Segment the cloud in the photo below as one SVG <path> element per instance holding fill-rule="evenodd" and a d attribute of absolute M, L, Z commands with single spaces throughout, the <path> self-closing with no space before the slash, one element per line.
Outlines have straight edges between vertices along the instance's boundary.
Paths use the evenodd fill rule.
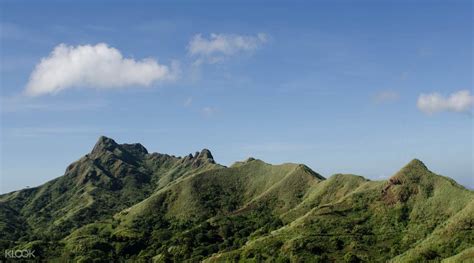
<path fill-rule="evenodd" d="M 192 105 L 193 101 L 193 97 L 190 97 L 186 98 L 186 99 L 183 104 L 185 107 L 190 107 Z"/>
<path fill-rule="evenodd" d="M 187 48 L 189 55 L 197 58 L 195 64 L 200 64 L 204 62 L 212 64 L 220 62 L 226 58 L 239 53 L 242 52 L 254 51 L 267 41 L 267 35 L 263 33 L 260 33 L 254 36 L 231 34 L 211 34 L 209 38 L 205 38 L 200 33 L 194 36 L 189 43 Z"/>
<path fill-rule="evenodd" d="M 36 96 L 51 93 L 56 93 L 65 89 L 76 87 L 113 88 L 132 86 L 148 86 L 158 81 L 173 80 L 177 77 L 178 69 L 178 64 L 173 64 L 170 66 L 162 65 L 152 58 L 148 58 L 141 60 L 135 60 L 132 58 L 124 58 L 120 51 L 104 43 L 100 43 L 95 45 L 86 45 L 70 46 L 63 44 L 56 46 L 49 56 L 43 59 L 36 66 L 30 77 L 29 81 L 26 87 L 25 94 L 31 96 Z"/>
<path fill-rule="evenodd" d="M 449 95 L 449 97 L 444 97 L 438 93 L 425 94 L 421 94 L 418 99 L 417 103 L 417 107 L 424 113 L 431 114 L 444 111 L 461 112 L 468 112 L 474 104 L 474 98 L 469 90 L 460 90 Z"/>
<path fill-rule="evenodd" d="M 217 109 L 213 107 L 205 107 L 201 109 L 202 114 L 206 117 L 211 117 L 216 113 Z"/>
<path fill-rule="evenodd" d="M 399 93 L 396 92 L 392 90 L 382 90 L 384 91 L 379 91 L 379 92 L 375 94 L 374 99 L 375 103 L 381 104 L 384 103 L 392 102 L 398 100 L 400 96 Z"/>

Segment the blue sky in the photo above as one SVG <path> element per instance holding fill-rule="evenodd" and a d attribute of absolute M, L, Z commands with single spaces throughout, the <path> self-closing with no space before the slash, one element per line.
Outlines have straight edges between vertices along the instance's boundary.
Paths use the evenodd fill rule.
<path fill-rule="evenodd" d="M 100 134 L 112 137 L 118 142 L 141 142 L 150 151 L 183 155 L 205 148 L 211 150 L 217 162 L 228 165 L 251 156 L 273 163 L 292 162 L 304 163 L 326 177 L 336 173 L 353 173 L 377 180 L 386 179 L 412 159 L 419 158 L 433 171 L 453 178 L 461 184 L 474 188 L 472 94 L 473 85 L 472 48 L 472 3 L 468 1 L 344 1 L 287 2 L 269 3 L 239 2 L 218 3 L 111 1 L 49 2 L 1 1 L 1 8 L 1 179 L 1 193 L 38 185 L 63 174 L 67 165 L 89 152 Z M 79 57 L 80 67 L 71 64 L 71 57 Z M 106 58 L 118 52 L 122 57 Z"/>

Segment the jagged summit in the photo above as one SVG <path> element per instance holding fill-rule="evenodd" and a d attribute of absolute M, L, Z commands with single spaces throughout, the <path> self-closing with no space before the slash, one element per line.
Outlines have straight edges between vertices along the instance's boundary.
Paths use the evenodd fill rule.
<path fill-rule="evenodd" d="M 206 149 L 204 149 L 200 151 L 202 152 L 197 151 L 194 155 L 190 154 L 186 156 L 185 157 L 183 160 L 185 162 L 190 161 L 195 164 L 199 165 L 203 163 L 208 163 L 215 164 L 215 162 L 210 150 Z"/>
<path fill-rule="evenodd" d="M 138 155 L 149 154 L 148 150 L 140 143 L 130 143 L 119 144 L 111 138 L 104 136 L 100 136 L 92 150 L 91 153 L 94 154 L 102 153 L 106 151 L 113 151 L 118 148 L 123 151 L 124 150 L 134 155 Z M 200 160 L 204 162 L 215 163 L 213 155 L 209 149 L 204 148 L 200 152 L 198 151 L 193 154 L 189 154 L 184 157 L 185 160 Z M 157 152 L 153 154 L 158 154 Z"/>
<path fill-rule="evenodd" d="M 135 143 L 131 144 L 122 144 L 120 145 L 128 151 L 134 154 L 148 154 L 148 152 L 147 150 L 142 144 L 138 143 Z"/>
<path fill-rule="evenodd" d="M 112 152 L 121 156 L 124 154 L 134 156 L 140 158 L 144 156 L 149 154 L 148 150 L 140 143 L 130 143 L 119 144 L 111 138 L 104 136 L 100 136 L 96 143 L 91 152 L 92 155 L 97 157 L 107 152 Z M 200 151 L 195 152 L 195 154 L 189 154 L 185 156 L 182 160 L 184 162 L 190 161 L 199 165 L 205 163 L 217 164 L 216 163 L 213 156 L 209 149 L 204 148 Z M 156 156 L 162 154 L 156 153 L 151 154 Z"/>
<path fill-rule="evenodd" d="M 197 156 L 198 159 L 212 159 L 212 160 L 214 159 L 211 152 L 207 149 L 203 149 Z"/>
<path fill-rule="evenodd" d="M 111 151 L 119 145 L 112 139 L 105 136 L 100 136 L 98 140 L 93 148 L 92 153 L 101 152 L 107 150 Z"/>
<path fill-rule="evenodd" d="M 114 152 L 117 148 L 121 151 L 125 151 L 133 155 L 141 155 L 148 154 L 147 150 L 142 144 L 138 143 L 127 144 L 127 143 L 123 144 L 119 144 L 111 138 L 104 136 L 100 136 L 98 140 L 93 148 L 91 152 L 91 154 L 101 154 L 107 151 Z"/>

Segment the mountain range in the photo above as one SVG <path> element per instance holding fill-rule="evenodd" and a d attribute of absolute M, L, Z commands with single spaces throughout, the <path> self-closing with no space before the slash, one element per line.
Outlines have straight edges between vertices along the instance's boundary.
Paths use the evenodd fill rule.
<path fill-rule="evenodd" d="M 420 160 L 414 159 L 385 181 L 372 181 L 360 176 L 349 174 L 337 174 L 325 178 L 305 165 L 290 163 L 274 165 L 252 158 L 235 163 L 228 167 L 216 163 L 210 151 L 206 149 L 184 157 L 149 152 L 140 144 L 118 144 L 112 138 L 100 137 L 92 151 L 67 167 L 64 175 L 38 186 L 0 195 L 0 249 L 33 250 L 36 259 L 54 262 L 307 262 L 474 262 L 474 192 L 465 188 L 449 178 L 431 172 Z"/>

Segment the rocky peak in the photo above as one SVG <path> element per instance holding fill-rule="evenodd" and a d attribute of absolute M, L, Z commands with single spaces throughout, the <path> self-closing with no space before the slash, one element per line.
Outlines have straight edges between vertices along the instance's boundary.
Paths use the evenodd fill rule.
<path fill-rule="evenodd" d="M 199 154 L 198 152 L 197 158 L 199 159 L 208 160 L 212 162 L 213 164 L 214 162 L 214 160 L 212 155 L 210 151 L 211 150 L 205 149 L 203 149 Z"/>
<path fill-rule="evenodd" d="M 208 149 L 204 149 L 200 152 L 195 152 L 195 154 L 190 154 L 184 157 L 183 162 L 191 162 L 195 165 L 199 165 L 198 166 L 205 163 L 210 163 L 215 164 L 215 162 L 211 153 Z"/>
<path fill-rule="evenodd" d="M 119 146 L 118 145 L 113 139 L 112 139 L 105 136 L 101 136 L 96 143 L 91 153 L 95 153 L 107 151 L 112 151 Z"/>
<path fill-rule="evenodd" d="M 121 146 L 127 151 L 135 155 L 139 155 L 148 154 L 148 153 L 147 149 L 141 144 L 139 143 L 135 143 L 133 144 L 122 144 Z"/>

